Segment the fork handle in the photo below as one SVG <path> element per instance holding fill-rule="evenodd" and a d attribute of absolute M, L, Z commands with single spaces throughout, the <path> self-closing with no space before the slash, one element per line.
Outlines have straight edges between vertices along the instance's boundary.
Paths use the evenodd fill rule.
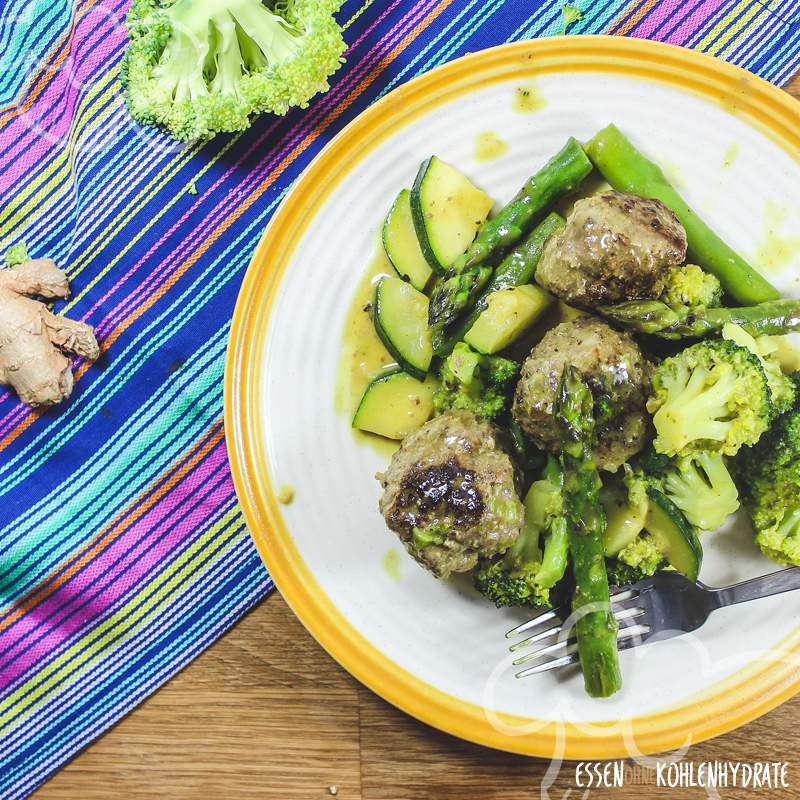
<path fill-rule="evenodd" d="M 722 607 L 773 595 L 800 588 L 800 568 L 792 567 L 780 571 L 748 580 L 734 585 L 713 590 L 717 603 L 717 607 Z"/>

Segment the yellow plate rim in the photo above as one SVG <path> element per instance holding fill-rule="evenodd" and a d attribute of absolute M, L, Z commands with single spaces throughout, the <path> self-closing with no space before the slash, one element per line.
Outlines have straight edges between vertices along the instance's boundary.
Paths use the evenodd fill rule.
<path fill-rule="evenodd" d="M 245 276 L 234 314 L 226 362 L 224 396 L 226 433 L 233 480 L 251 534 L 261 556 L 286 601 L 314 637 L 353 676 L 389 702 L 426 723 L 464 739 L 495 748 L 533 756 L 578 759 L 613 758 L 666 751 L 725 733 L 776 707 L 800 690 L 800 627 L 781 642 L 771 654 L 670 709 L 624 721 L 591 724 L 539 721 L 500 713 L 493 722 L 482 707 L 443 693 L 396 665 L 353 628 L 320 587 L 300 555 L 283 520 L 267 465 L 265 421 L 259 413 L 258 386 L 262 385 L 268 321 L 283 274 L 304 231 L 338 180 L 356 165 L 367 150 L 432 107 L 464 93 L 498 81 L 530 79 L 538 74 L 563 71 L 597 71 L 639 76 L 698 93 L 744 118 L 796 158 L 800 152 L 800 104 L 780 89 L 739 68 L 700 53 L 652 41 L 602 36 L 569 36 L 503 45 L 454 60 L 396 89 L 348 124 L 307 167 L 268 224 Z M 519 727 L 519 736 L 502 729 Z"/>

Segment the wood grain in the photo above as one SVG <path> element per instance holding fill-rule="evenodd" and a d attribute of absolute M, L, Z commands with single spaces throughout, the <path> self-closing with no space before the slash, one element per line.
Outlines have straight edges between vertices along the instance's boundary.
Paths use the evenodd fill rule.
<path fill-rule="evenodd" d="M 310 800 L 330 798 L 334 787 L 340 800 L 516 800 L 540 795 L 544 780 L 547 787 L 548 762 L 503 754 L 460 741 L 411 719 L 356 683 L 311 639 L 276 592 L 192 664 L 64 768 L 34 796 L 40 800 L 98 800 L 119 796 L 132 800 L 188 800 L 215 797 L 231 800 Z M 800 797 L 800 757 L 793 757 L 800 720 L 800 696 L 737 731 L 691 748 L 690 760 L 788 760 L 792 764 L 789 774 L 793 789 L 765 792 L 724 789 L 721 796 L 734 800 L 764 796 L 780 800 Z M 703 789 L 659 789 L 650 782 L 591 792 L 591 798 L 688 800 L 707 796 Z M 582 796 L 575 783 L 574 765 L 565 764 L 550 790 L 549 797 Z M 800 99 L 800 74 L 786 88 Z"/>

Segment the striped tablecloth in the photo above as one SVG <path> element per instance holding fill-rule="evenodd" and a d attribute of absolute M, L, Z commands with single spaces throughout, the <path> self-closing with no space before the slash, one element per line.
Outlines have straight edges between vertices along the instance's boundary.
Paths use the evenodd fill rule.
<path fill-rule="evenodd" d="M 561 26 L 560 0 L 348 0 L 339 14 L 350 49 L 329 93 L 283 119 L 262 117 L 246 134 L 182 148 L 159 133 L 132 125 L 121 100 L 118 65 L 125 46 L 124 0 L 1 0 L 0 13 L 0 246 L 27 241 L 33 256 L 51 256 L 69 272 L 75 296 L 60 309 L 95 326 L 105 354 L 95 366 L 79 365 L 74 399 L 61 409 L 35 414 L 8 393 L 0 393 L 0 798 L 21 798 L 200 652 L 270 590 L 271 583 L 245 530 L 230 480 L 221 420 L 223 362 L 231 316 L 240 281 L 261 232 L 294 179 L 329 139 L 375 99 L 410 78 L 468 52 L 504 42 L 557 34 Z M 577 0 L 585 15 L 570 31 L 648 37 L 697 48 L 735 62 L 780 85 L 800 67 L 800 0 Z"/>

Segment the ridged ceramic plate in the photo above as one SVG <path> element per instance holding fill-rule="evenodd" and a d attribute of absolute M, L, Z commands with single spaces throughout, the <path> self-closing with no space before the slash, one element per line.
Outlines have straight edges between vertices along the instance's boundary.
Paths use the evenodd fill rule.
<path fill-rule="evenodd" d="M 711 225 L 785 291 L 796 295 L 800 278 L 800 249 L 788 247 L 800 225 L 800 104 L 756 77 L 711 58 L 664 45 L 619 38 L 569 37 L 514 44 L 482 52 L 446 65 L 392 92 L 349 125 L 306 170 L 269 225 L 247 273 L 235 314 L 226 375 L 226 422 L 234 479 L 253 538 L 284 597 L 317 640 L 355 676 L 392 703 L 436 727 L 486 745 L 539 756 L 606 757 L 665 750 L 722 733 L 776 706 L 799 688 L 800 602 L 792 594 L 717 612 L 697 635 L 625 652 L 621 655 L 624 689 L 604 702 L 587 698 L 576 671 L 515 681 L 506 657 L 504 632 L 524 618 L 525 611 L 496 609 L 474 596 L 463 582 L 438 582 L 408 558 L 377 512 L 379 486 L 373 475 L 386 465 L 386 455 L 357 439 L 334 401 L 344 322 L 357 286 L 375 250 L 381 220 L 399 188 L 410 185 L 420 161 L 433 152 L 457 166 L 499 201 L 504 201 L 573 134 L 583 141 L 612 120 L 654 159 Z M 702 580 L 719 586 L 775 569 L 755 549 L 745 523 L 706 538 Z M 489 129 L 508 143 L 504 156 L 488 162 L 475 159 L 476 137 Z M 281 506 L 275 498 L 282 483 L 295 487 L 293 504 Z M 534 100 L 522 114 L 515 99 L 522 87 Z"/>

